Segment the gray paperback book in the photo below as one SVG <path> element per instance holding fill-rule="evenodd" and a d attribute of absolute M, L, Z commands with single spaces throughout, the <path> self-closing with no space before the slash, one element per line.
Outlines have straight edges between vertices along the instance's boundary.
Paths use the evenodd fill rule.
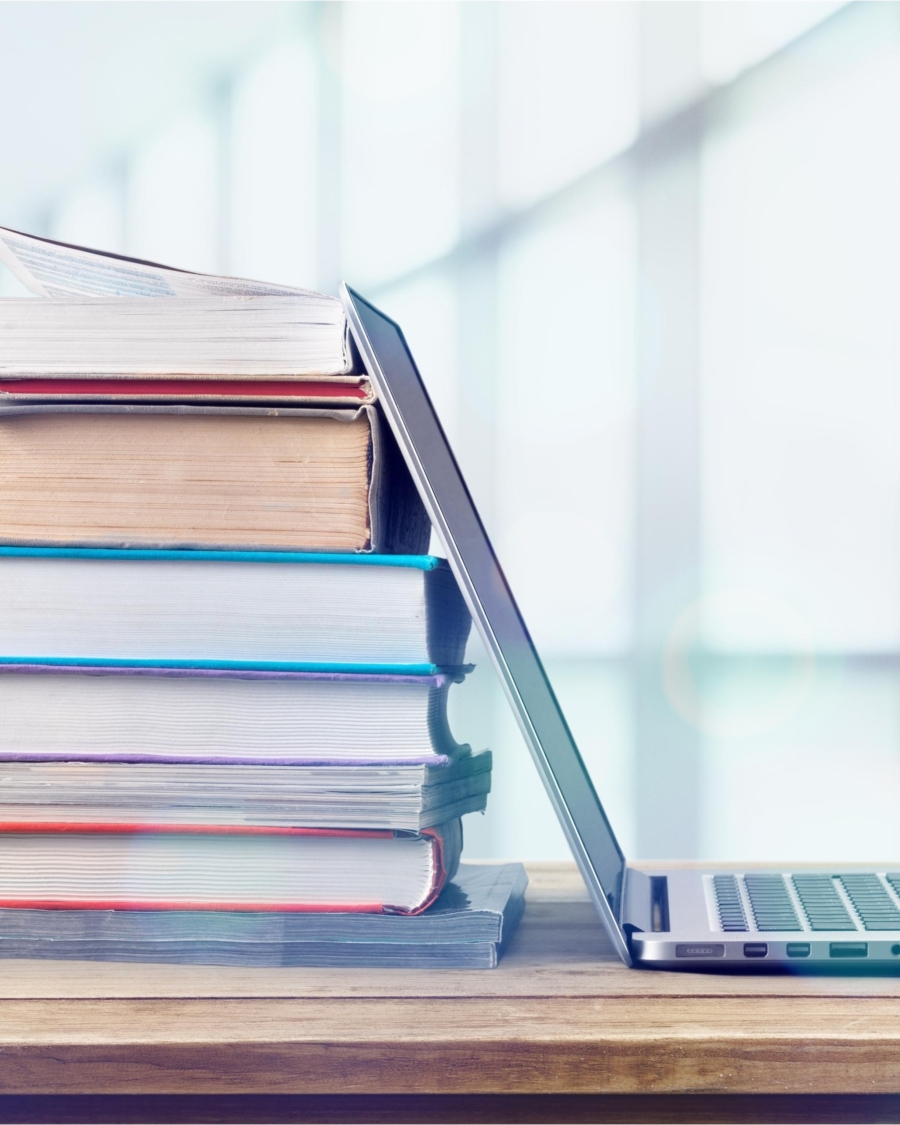
<path fill-rule="evenodd" d="M 0 909 L 0 958 L 30 958 L 244 966 L 375 967 L 480 969 L 496 967 L 524 912 L 527 876 L 521 863 L 495 865 L 463 864 L 432 907 L 421 914 L 409 916 L 354 913 L 253 913 L 210 911 L 159 911 Z"/>

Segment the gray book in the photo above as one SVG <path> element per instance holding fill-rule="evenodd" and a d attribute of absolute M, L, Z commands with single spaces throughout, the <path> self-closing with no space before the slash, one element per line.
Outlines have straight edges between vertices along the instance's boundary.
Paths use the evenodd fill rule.
<path fill-rule="evenodd" d="M 251 966 L 458 968 L 493 968 L 497 965 L 524 912 L 527 876 L 521 863 L 495 865 L 462 864 L 431 909 L 414 916 L 325 913 L 245 913 L 212 911 L 0 910 L 0 958 L 32 958 Z"/>

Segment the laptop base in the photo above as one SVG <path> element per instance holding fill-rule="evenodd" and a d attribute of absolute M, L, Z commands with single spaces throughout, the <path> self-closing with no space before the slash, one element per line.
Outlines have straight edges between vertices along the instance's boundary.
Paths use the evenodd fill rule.
<path fill-rule="evenodd" d="M 860 866 L 837 865 L 818 868 L 716 868 L 660 871 L 627 869 L 624 928 L 628 932 L 632 956 L 636 965 L 679 970 L 806 971 L 852 972 L 877 966 L 881 971 L 891 966 L 900 973 L 900 872 Z"/>

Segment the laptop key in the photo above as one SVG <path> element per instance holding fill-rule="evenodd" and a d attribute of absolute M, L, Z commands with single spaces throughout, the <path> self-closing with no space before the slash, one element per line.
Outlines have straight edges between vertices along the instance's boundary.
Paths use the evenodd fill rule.
<path fill-rule="evenodd" d="M 757 929 L 761 931 L 800 931 L 802 927 L 785 884 L 784 877 L 779 874 L 749 874 L 744 876 L 744 883 L 747 890 Z"/>
<path fill-rule="evenodd" d="M 815 931 L 840 930 L 857 930 L 856 925 L 840 898 L 831 876 L 816 874 L 794 874 L 791 878 L 811 928 Z"/>
<path fill-rule="evenodd" d="M 748 927 L 736 877 L 732 875 L 721 874 L 713 876 L 713 881 L 721 929 L 730 932 L 740 932 L 747 931 Z"/>
<path fill-rule="evenodd" d="M 872 873 L 852 873 L 839 876 L 840 880 L 860 918 L 866 930 L 900 930 L 900 912 L 876 874 Z"/>

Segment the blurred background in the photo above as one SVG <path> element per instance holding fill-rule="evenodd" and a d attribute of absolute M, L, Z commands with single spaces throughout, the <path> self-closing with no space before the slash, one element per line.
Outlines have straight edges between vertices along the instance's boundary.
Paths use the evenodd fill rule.
<path fill-rule="evenodd" d="M 900 848 L 900 7 L 893 3 L 379 3 L 1 3 L 0 224 L 197 270 L 232 273 L 334 292 L 344 277 L 402 323 L 609 813 L 629 854 L 646 857 L 897 859 Z M 492 674 L 474 644 L 480 669 L 453 699 L 457 734 L 496 751 L 494 791 L 487 816 L 468 820 L 469 855 L 564 859 L 568 850 Z M 3 275 L 0 293 L 21 295 L 15 280 Z"/>

